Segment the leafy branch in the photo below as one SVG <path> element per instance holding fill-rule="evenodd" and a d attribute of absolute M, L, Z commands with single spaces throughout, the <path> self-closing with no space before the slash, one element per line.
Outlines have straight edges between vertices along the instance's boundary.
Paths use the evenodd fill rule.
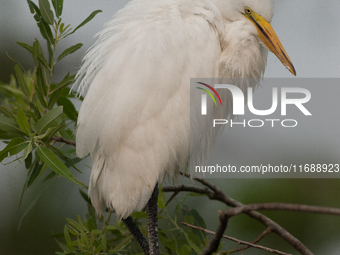
<path fill-rule="evenodd" d="M 74 130 L 78 114 L 73 102 L 78 99 L 68 86 L 74 82 L 75 74 L 67 73 L 59 82 L 54 76 L 56 65 L 63 59 L 81 48 L 83 44 L 79 43 L 68 48 L 59 55 L 57 53 L 57 48 L 63 39 L 72 34 L 89 22 L 101 11 L 96 11 L 91 14 L 79 25 L 74 29 L 62 22 L 63 0 L 39 0 L 38 5 L 30 0 L 26 1 L 47 46 L 47 54 L 44 54 L 41 42 L 37 39 L 31 44 L 18 41 L 18 45 L 31 53 L 34 65 L 31 71 L 26 70 L 19 61 L 9 58 L 15 63 L 14 71 L 9 84 L 0 83 L 0 138 L 6 145 L 0 153 L 0 163 L 12 156 L 16 156 L 15 162 L 24 163 L 27 170 L 27 176 L 20 201 L 21 202 L 24 193 L 44 172 L 49 171 L 48 177 L 43 182 L 56 177 L 61 176 L 84 188 L 88 187 L 75 177 L 68 168 L 73 167 L 76 171 L 80 171 L 74 165 L 81 160 L 76 157 L 74 151 L 70 152 L 66 145 L 74 145 Z"/>

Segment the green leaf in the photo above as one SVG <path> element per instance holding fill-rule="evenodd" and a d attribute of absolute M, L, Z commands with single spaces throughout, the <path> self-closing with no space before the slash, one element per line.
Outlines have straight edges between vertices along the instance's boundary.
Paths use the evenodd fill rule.
<path fill-rule="evenodd" d="M 39 63 L 38 54 L 38 45 L 35 41 L 33 44 L 33 48 L 32 53 L 33 59 L 36 67 L 38 67 Z"/>
<path fill-rule="evenodd" d="M 55 128 L 49 128 L 46 132 L 40 135 L 32 134 L 33 135 L 35 139 L 40 140 L 42 140 L 48 136 L 54 129 Z"/>
<path fill-rule="evenodd" d="M 85 226 L 81 219 L 80 215 L 77 215 L 77 219 L 79 224 L 84 231 L 88 231 L 87 227 Z"/>
<path fill-rule="evenodd" d="M 68 140 L 73 141 L 75 140 L 75 137 L 73 131 L 70 129 L 65 127 L 61 129 L 60 128 L 59 132 L 61 136 Z"/>
<path fill-rule="evenodd" d="M 76 230 L 79 232 L 80 232 L 82 228 L 81 227 L 77 222 L 69 218 L 65 219 L 67 220 L 68 224 L 72 226 Z"/>
<path fill-rule="evenodd" d="M 82 187 L 86 187 L 74 177 L 69 170 L 61 160 L 52 152 L 47 148 L 43 146 L 38 146 L 37 150 L 40 157 L 46 164 L 49 168 L 50 168 L 56 173 L 77 184 L 81 186 Z"/>
<path fill-rule="evenodd" d="M 206 228 L 206 224 L 203 218 L 198 212 L 198 211 L 194 209 L 190 209 L 192 210 L 190 211 L 193 216 L 200 227 L 204 228 L 205 230 Z"/>
<path fill-rule="evenodd" d="M 29 125 L 28 119 L 21 108 L 19 106 L 17 114 L 17 123 L 22 131 L 29 135 L 31 132 L 30 123 Z"/>
<path fill-rule="evenodd" d="M 11 56 L 7 53 L 9 52 L 6 52 L 7 57 L 14 63 L 16 63 L 22 70 L 26 70 L 25 69 L 19 61 L 17 61 L 10 57 Z"/>
<path fill-rule="evenodd" d="M 194 242 L 197 244 L 201 244 L 202 242 L 202 240 L 199 236 L 194 233 L 190 231 L 188 233 L 189 238 Z M 199 230 L 198 233 L 200 233 Z"/>
<path fill-rule="evenodd" d="M 79 189 L 79 191 L 84 200 L 89 204 L 92 205 L 91 199 L 90 198 L 83 190 Z"/>
<path fill-rule="evenodd" d="M 29 0 L 27 0 L 30 10 L 31 13 L 34 14 L 34 9 L 31 1 Z"/>
<path fill-rule="evenodd" d="M 73 53 L 82 47 L 84 45 L 81 43 L 77 43 L 79 44 L 74 45 L 67 49 L 58 57 L 57 62 L 59 61 L 68 55 Z"/>
<path fill-rule="evenodd" d="M 18 230 L 20 230 L 21 225 L 24 219 L 29 212 L 34 206 L 41 196 L 46 192 L 47 188 L 53 183 L 55 179 L 51 179 L 50 181 L 45 183 L 45 184 L 40 187 L 39 191 L 32 200 L 30 204 L 25 211 L 20 220 L 18 226 Z"/>
<path fill-rule="evenodd" d="M 69 85 L 74 82 L 75 76 L 77 75 L 72 75 L 71 77 L 69 72 L 60 83 L 56 85 L 56 87 L 49 93 L 51 94 Z"/>
<path fill-rule="evenodd" d="M 49 149 L 59 157 L 67 163 L 65 164 L 67 167 L 71 167 L 71 166 L 76 170 L 81 173 L 83 173 L 78 169 L 76 168 L 74 164 L 75 164 L 82 160 L 81 159 L 77 157 L 73 159 L 71 159 L 68 157 L 64 155 L 64 153 L 57 148 L 52 145 L 46 144 L 47 148 Z"/>
<path fill-rule="evenodd" d="M 43 134 L 50 128 L 59 126 L 62 120 L 63 108 L 64 107 L 60 106 L 50 111 L 46 114 L 37 122 L 36 127 L 36 131 L 38 135 Z"/>
<path fill-rule="evenodd" d="M 30 96 L 29 90 L 26 83 L 23 72 L 22 71 L 18 65 L 15 65 L 14 68 L 18 82 L 19 85 L 23 93 L 28 97 Z"/>
<path fill-rule="evenodd" d="M 16 43 L 26 49 L 31 53 L 33 52 L 33 47 L 32 46 L 22 42 L 19 41 Z"/>
<path fill-rule="evenodd" d="M 52 0 L 52 2 L 56 15 L 58 18 L 62 15 L 63 7 L 63 0 Z"/>
<path fill-rule="evenodd" d="M 46 96 L 46 84 L 44 80 L 44 77 L 42 69 L 44 67 L 38 67 L 37 71 L 36 86 L 36 90 L 38 98 L 43 107 L 47 108 L 47 103 L 45 98 Z"/>
<path fill-rule="evenodd" d="M 37 106 L 38 105 L 33 104 L 35 103 L 30 102 L 29 104 L 30 108 L 34 111 L 31 113 L 35 113 L 31 115 L 34 116 L 35 120 L 36 120 L 35 123 L 41 116 L 40 111 Z"/>
<path fill-rule="evenodd" d="M 71 239 L 68 228 L 65 224 L 64 231 L 64 237 L 67 245 L 69 249 L 73 252 L 74 250 L 74 248 L 71 242 Z"/>
<path fill-rule="evenodd" d="M 54 93 L 50 94 L 50 96 L 48 104 L 48 109 L 52 109 L 54 107 L 58 100 L 60 96 L 61 92 L 60 90 L 56 91 Z"/>
<path fill-rule="evenodd" d="M 5 86 L 1 86 L 0 88 L 6 92 L 10 94 L 14 97 L 17 102 L 19 101 L 23 101 L 23 100 L 25 96 L 25 94 L 19 89 L 18 89 L 15 87 L 8 85 L 3 85 Z"/>
<path fill-rule="evenodd" d="M 26 148 L 28 142 L 24 139 L 19 137 L 12 139 L 5 148 L 1 151 L 0 152 L 0 162 L 7 157 L 8 157 L 8 154 L 10 154 L 10 156 L 17 154 Z"/>
<path fill-rule="evenodd" d="M 21 137 L 21 135 L 17 133 L 12 133 L 4 131 L 0 131 L 0 140 L 10 140 L 17 137 Z"/>
<path fill-rule="evenodd" d="M 158 203 L 158 207 L 164 210 L 166 206 L 165 205 L 165 195 L 162 191 L 162 188 L 160 184 L 159 186 L 159 190 Z"/>
<path fill-rule="evenodd" d="M 33 45 L 33 47 L 25 43 L 18 41 L 17 44 L 28 50 L 32 55 L 37 54 L 38 59 L 45 67 L 49 68 L 49 67 L 46 60 L 43 52 L 39 41 L 36 38 L 35 41 Z M 33 54 L 34 50 L 34 46 L 38 48 L 35 49 L 36 53 Z"/>
<path fill-rule="evenodd" d="M 26 188 L 29 188 L 38 178 L 46 169 L 46 165 L 44 164 L 40 164 L 39 161 L 36 161 L 34 165 L 34 167 L 31 174 L 30 174 L 29 178 L 27 182 Z"/>
<path fill-rule="evenodd" d="M 164 234 L 160 233 L 159 236 L 159 241 L 166 247 L 171 250 L 176 251 L 177 249 L 176 240 L 169 240 L 169 238 Z M 179 254 L 178 252 L 177 254 Z"/>
<path fill-rule="evenodd" d="M 131 216 L 132 218 L 137 219 L 146 219 L 147 217 L 147 216 L 146 212 L 138 212 L 136 211 L 132 213 Z"/>
<path fill-rule="evenodd" d="M 5 131 L 12 133 L 17 133 L 21 135 L 27 135 L 16 126 L 17 123 L 12 119 L 5 117 L 0 117 L 0 130 Z"/>
<path fill-rule="evenodd" d="M 65 37 L 70 35 L 77 31 L 80 28 L 86 24 L 94 18 L 97 14 L 102 12 L 101 10 L 97 10 L 93 12 L 79 25 L 70 33 L 65 36 Z"/>
<path fill-rule="evenodd" d="M 66 24 L 62 23 L 59 28 L 59 32 L 62 33 L 64 30 L 64 25 Z"/>
<path fill-rule="evenodd" d="M 202 250 L 195 245 L 193 241 L 189 238 L 189 235 L 185 233 L 184 235 L 188 243 L 193 250 L 199 254 L 203 253 L 202 252 Z"/>
<path fill-rule="evenodd" d="M 123 239 L 120 243 L 116 245 L 114 250 L 117 251 L 118 251 L 129 244 L 129 243 L 132 239 L 133 238 L 132 235 L 128 235 L 125 239 Z"/>
<path fill-rule="evenodd" d="M 34 19 L 35 19 L 40 30 L 41 35 L 47 40 L 48 44 L 48 45 L 52 45 L 54 42 L 54 38 L 50 27 L 47 22 L 43 19 L 42 14 L 38 6 L 32 2 L 33 1 L 28 0 L 28 4 L 29 4 L 31 10 L 35 10 L 32 13 L 35 11 Z"/>
<path fill-rule="evenodd" d="M 25 160 L 25 165 L 26 169 L 29 169 L 31 167 L 32 163 L 32 153 L 29 153 L 26 159 Z"/>
<path fill-rule="evenodd" d="M 24 150 L 23 160 L 26 160 L 29 154 L 31 154 L 33 147 L 32 149 L 32 144 L 31 142 L 29 143 L 28 144 Z"/>
<path fill-rule="evenodd" d="M 54 17 L 54 15 L 50 7 L 49 1 L 47 0 L 39 0 L 39 5 L 42 17 L 47 24 L 52 25 L 53 25 Z"/>
<path fill-rule="evenodd" d="M 91 231 L 94 229 L 97 229 L 97 223 L 96 219 L 97 219 L 95 210 L 93 206 L 91 205 L 92 206 L 88 206 L 88 212 L 87 216 L 90 220 L 91 219 L 93 220 L 88 222 L 89 223 L 88 226 Z"/>
<path fill-rule="evenodd" d="M 67 117 L 72 120 L 75 121 L 77 121 L 78 115 L 78 113 L 75 107 L 71 101 L 68 98 L 64 97 L 60 97 L 57 102 L 59 106 L 63 106 L 63 110 Z"/>
<path fill-rule="evenodd" d="M 49 68 L 49 66 L 46 59 L 45 60 L 45 56 L 42 49 L 40 42 L 36 39 L 35 40 L 35 41 L 33 45 L 34 47 L 36 44 L 37 49 L 37 53 L 38 59 L 46 68 Z"/>
<path fill-rule="evenodd" d="M 43 139 L 45 143 L 49 143 L 53 136 L 55 136 L 58 132 L 65 127 L 63 124 L 59 125 L 58 127 L 54 128 L 53 127 L 51 131 L 47 131 L 47 136 L 43 138 Z"/>
<path fill-rule="evenodd" d="M 180 250 L 179 253 L 179 254 L 184 255 L 192 255 L 192 250 L 190 246 L 186 244 L 182 245 Z"/>
<path fill-rule="evenodd" d="M 54 56 L 55 58 L 54 53 L 54 49 L 53 51 L 52 46 L 51 44 L 47 44 L 49 59 L 49 65 L 52 67 L 54 64 Z"/>
<path fill-rule="evenodd" d="M 103 234 L 101 242 L 101 246 L 102 246 L 104 251 L 106 251 L 107 247 L 107 245 L 106 234 Z"/>
<path fill-rule="evenodd" d="M 63 255 L 67 254 L 70 255 L 70 251 L 71 252 L 66 244 L 64 244 L 60 242 L 55 238 L 55 240 L 61 249 L 61 250 L 65 251 L 61 254 Z"/>
<path fill-rule="evenodd" d="M 47 40 L 48 44 L 48 45 L 52 45 L 54 42 L 54 38 L 51 29 L 48 24 L 43 21 L 41 17 L 37 18 L 41 21 L 37 23 L 37 24 L 40 30 L 41 35 Z"/>
<path fill-rule="evenodd" d="M 87 236 L 83 230 L 80 231 L 81 236 L 81 240 L 85 247 L 86 246 L 87 248 L 89 241 Z"/>
<path fill-rule="evenodd" d="M 183 217 L 183 221 L 187 223 L 192 224 L 194 223 L 194 217 L 191 215 L 184 215 Z"/>
<path fill-rule="evenodd" d="M 16 118 L 11 112 L 10 110 L 0 105 L 0 112 L 2 113 L 7 117 L 15 120 Z"/>

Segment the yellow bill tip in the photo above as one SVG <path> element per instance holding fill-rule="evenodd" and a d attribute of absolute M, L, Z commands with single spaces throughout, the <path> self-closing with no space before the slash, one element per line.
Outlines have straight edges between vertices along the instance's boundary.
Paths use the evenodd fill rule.
<path fill-rule="evenodd" d="M 276 55 L 277 57 L 288 70 L 295 76 L 296 76 L 296 70 L 284 48 L 281 43 L 272 27 L 269 22 L 268 22 L 261 16 L 254 12 L 248 7 L 246 7 L 244 16 L 250 20 L 255 26 L 256 27 L 258 32 L 258 36 L 263 43 L 268 47 L 270 51 Z"/>

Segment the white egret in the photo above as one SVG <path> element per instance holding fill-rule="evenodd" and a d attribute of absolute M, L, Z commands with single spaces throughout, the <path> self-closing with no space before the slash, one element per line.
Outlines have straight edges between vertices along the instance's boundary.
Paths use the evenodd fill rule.
<path fill-rule="evenodd" d="M 100 33 L 97 41 L 87 53 L 77 77 L 78 91 L 81 95 L 86 95 L 80 110 L 76 138 L 78 156 L 83 157 L 90 153 L 93 161 L 89 190 L 89 195 L 97 212 L 102 215 L 106 207 L 114 210 L 119 218 L 126 218 L 135 210 L 141 210 L 147 203 L 157 183 L 162 181 L 165 175 L 174 176 L 177 170 L 186 170 L 189 158 L 190 146 L 189 142 L 190 132 L 189 108 L 190 94 L 190 78 L 204 77 L 251 78 L 252 82 L 246 81 L 236 84 L 243 89 L 257 85 L 265 70 L 268 49 L 273 52 L 288 69 L 295 75 L 295 70 L 292 63 L 270 24 L 273 14 L 271 0 L 132 0 L 108 22 Z M 213 130 L 204 130 L 208 133 Z M 225 113 L 230 113 L 226 108 Z"/>

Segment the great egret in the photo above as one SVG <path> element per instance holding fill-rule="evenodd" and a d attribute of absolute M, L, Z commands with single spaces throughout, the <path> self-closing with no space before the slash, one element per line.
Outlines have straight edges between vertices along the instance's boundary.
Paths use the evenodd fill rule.
<path fill-rule="evenodd" d="M 288 69 L 295 75 L 295 70 L 292 63 L 270 24 L 273 15 L 271 0 L 132 0 L 121 10 L 114 17 L 99 34 L 99 38 L 84 57 L 82 66 L 77 76 L 78 92 L 86 96 L 80 109 L 76 137 L 78 156 L 83 157 L 90 153 L 93 160 L 89 189 L 89 194 L 97 212 L 102 215 L 106 207 L 114 209 L 120 219 L 128 217 L 134 210 L 141 210 L 147 203 L 157 183 L 162 181 L 165 175 L 174 176 L 177 170 L 186 170 L 189 157 L 189 143 L 190 131 L 189 110 L 190 78 L 203 77 L 252 78 L 252 83 L 247 82 L 236 84 L 243 89 L 258 84 L 266 66 L 268 49 L 273 52 Z M 207 134 L 213 130 L 206 130 Z"/>

